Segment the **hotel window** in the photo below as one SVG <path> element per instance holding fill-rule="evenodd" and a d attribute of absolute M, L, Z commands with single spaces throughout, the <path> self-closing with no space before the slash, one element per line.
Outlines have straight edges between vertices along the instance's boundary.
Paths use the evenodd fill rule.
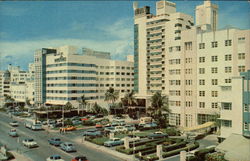
<path fill-rule="evenodd" d="M 186 90 L 188 91 L 185 91 L 186 96 L 192 96 L 192 91 L 190 90 Z"/>
<path fill-rule="evenodd" d="M 205 43 L 199 43 L 199 49 L 205 49 Z"/>
<path fill-rule="evenodd" d="M 212 79 L 212 85 L 218 85 L 218 79 Z"/>
<path fill-rule="evenodd" d="M 192 85 L 192 80 L 187 80 L 185 81 L 186 85 Z"/>
<path fill-rule="evenodd" d="M 176 106 L 181 106 L 181 101 L 176 101 Z"/>
<path fill-rule="evenodd" d="M 232 46 L 232 40 L 225 40 L 225 46 Z"/>
<path fill-rule="evenodd" d="M 187 107 L 192 107 L 192 102 L 191 101 L 187 101 L 185 102 L 186 106 Z"/>
<path fill-rule="evenodd" d="M 205 85 L 205 80 L 204 79 L 200 79 L 199 81 L 199 85 Z"/>
<path fill-rule="evenodd" d="M 186 63 L 191 63 L 192 62 L 192 58 L 187 58 L 185 59 Z"/>
<path fill-rule="evenodd" d="M 245 59 L 245 53 L 238 53 L 238 59 L 241 60 Z"/>
<path fill-rule="evenodd" d="M 199 108 L 205 108 L 205 102 L 199 102 Z"/>
<path fill-rule="evenodd" d="M 192 42 L 185 42 L 185 50 L 192 50 Z"/>
<path fill-rule="evenodd" d="M 225 61 L 231 61 L 232 59 L 232 55 L 231 54 L 229 55 L 225 55 Z"/>
<path fill-rule="evenodd" d="M 205 68 L 199 68 L 199 74 L 205 74 Z"/>
<path fill-rule="evenodd" d="M 248 123 L 246 122 L 244 122 L 244 130 L 247 131 L 248 131 Z"/>
<path fill-rule="evenodd" d="M 214 97 L 218 97 L 218 91 L 211 91 L 211 96 Z"/>
<path fill-rule="evenodd" d="M 204 97 L 205 95 L 205 91 L 199 91 L 199 95 L 200 97 Z"/>
<path fill-rule="evenodd" d="M 249 111 L 248 106 L 247 104 L 244 104 L 244 112 L 248 112 Z M 249 106 L 250 106 L 250 105 L 249 104 Z"/>
<path fill-rule="evenodd" d="M 238 72 L 245 72 L 245 66 L 238 66 Z"/>
<path fill-rule="evenodd" d="M 173 51 L 173 47 L 169 47 L 169 52 L 172 52 Z"/>
<path fill-rule="evenodd" d="M 199 62 L 201 63 L 205 62 L 205 57 L 199 57 Z"/>
<path fill-rule="evenodd" d="M 225 103 L 222 103 L 222 110 L 232 110 L 232 103 L 227 102 L 223 102 Z"/>
<path fill-rule="evenodd" d="M 231 83 L 231 79 L 225 79 L 225 83 Z"/>
<path fill-rule="evenodd" d="M 216 102 L 212 102 L 211 107 L 214 108 L 218 108 L 218 103 Z"/>
<path fill-rule="evenodd" d="M 218 56 L 211 56 L 211 61 L 213 62 L 217 62 L 218 60 Z"/>
<path fill-rule="evenodd" d="M 230 120 L 222 120 L 222 122 L 221 122 L 223 127 L 232 127 L 232 121 Z"/>
<path fill-rule="evenodd" d="M 232 71 L 232 67 L 225 67 L 225 73 L 231 73 Z"/>
<path fill-rule="evenodd" d="M 216 67 L 212 67 L 211 69 L 211 73 L 218 73 L 218 68 Z"/>
<path fill-rule="evenodd" d="M 116 69 L 120 69 L 120 66 L 116 66 Z"/>
<path fill-rule="evenodd" d="M 218 42 L 216 41 L 212 42 L 211 43 L 211 47 L 214 48 L 218 47 Z"/>
<path fill-rule="evenodd" d="M 238 39 L 238 43 L 245 43 L 245 37 L 241 37 L 239 38 Z"/>
<path fill-rule="evenodd" d="M 181 47 L 180 46 L 176 46 L 176 51 L 181 51 Z"/>

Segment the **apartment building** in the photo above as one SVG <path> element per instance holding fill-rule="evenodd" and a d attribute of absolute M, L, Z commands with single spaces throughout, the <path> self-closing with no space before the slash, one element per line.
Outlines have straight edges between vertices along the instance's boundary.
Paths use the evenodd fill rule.
<path fill-rule="evenodd" d="M 133 62 L 112 60 L 110 58 L 110 53 L 91 50 L 92 49 L 83 48 L 81 53 L 77 52 L 78 48 L 71 46 L 62 46 L 62 47 L 46 49 L 44 48 L 36 51 L 35 56 L 35 100 L 36 104 L 57 105 L 65 105 L 67 102 L 71 102 L 76 108 L 79 104 L 78 101 L 83 94 L 87 100 L 94 102 L 104 102 L 105 91 L 110 87 L 123 93 L 133 90 Z"/>
<path fill-rule="evenodd" d="M 238 75 L 248 69 L 250 69 L 249 44 L 250 31 L 231 28 L 220 30 L 217 29 L 218 23 L 218 6 L 213 4 L 209 1 L 205 1 L 203 4 L 196 7 L 196 26 L 192 16 L 182 13 L 176 12 L 176 8 L 175 3 L 164 1 L 158 1 L 156 4 L 156 15 L 150 14 L 150 7 L 146 6 L 142 8 L 138 8 L 138 3 L 134 3 L 134 44 L 135 66 L 135 89 L 138 97 L 147 99 L 154 93 L 158 91 L 169 96 L 169 105 L 171 112 L 169 119 L 169 123 L 173 125 L 189 127 L 204 123 L 215 119 L 214 116 L 219 113 L 218 109 L 220 84 L 230 83 L 230 77 Z"/>

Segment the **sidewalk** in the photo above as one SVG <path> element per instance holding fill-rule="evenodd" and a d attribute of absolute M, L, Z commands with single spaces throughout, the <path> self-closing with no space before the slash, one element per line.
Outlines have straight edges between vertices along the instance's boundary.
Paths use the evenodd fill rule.
<path fill-rule="evenodd" d="M 84 144 L 85 145 L 89 147 L 94 149 L 98 149 L 99 151 L 104 152 L 108 154 L 112 155 L 124 161 L 131 161 L 135 160 L 133 156 L 134 155 L 127 155 L 116 151 L 106 147 L 98 145 L 95 144 L 87 141 L 84 141 L 80 138 L 76 138 L 74 141 L 78 143 Z"/>
<path fill-rule="evenodd" d="M 17 152 L 13 150 L 14 151 L 10 151 L 15 157 L 16 158 L 11 161 L 33 161 L 29 158 L 25 157 L 26 156 L 19 154 L 21 153 L 17 153 Z"/>

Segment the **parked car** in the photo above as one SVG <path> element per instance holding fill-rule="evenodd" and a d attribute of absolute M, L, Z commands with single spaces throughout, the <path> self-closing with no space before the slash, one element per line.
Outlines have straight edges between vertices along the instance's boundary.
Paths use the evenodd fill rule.
<path fill-rule="evenodd" d="M 128 135 L 128 141 L 131 142 L 135 142 L 140 141 L 140 137 L 133 135 Z M 125 137 L 121 139 L 121 140 L 125 141 Z"/>
<path fill-rule="evenodd" d="M 106 127 L 103 129 L 105 130 L 103 131 L 108 133 L 114 130 L 116 128 L 112 126 L 108 126 L 110 127 Z"/>
<path fill-rule="evenodd" d="M 124 143 L 124 141 L 118 138 L 111 138 L 111 139 L 105 142 L 104 141 L 104 146 L 110 147 L 113 146 L 120 145 Z"/>
<path fill-rule="evenodd" d="M 38 144 L 33 140 L 34 139 L 29 138 L 25 139 L 22 141 L 23 145 L 29 148 L 33 148 L 38 146 Z"/>
<path fill-rule="evenodd" d="M 43 130 L 42 125 L 43 124 L 38 123 L 37 124 L 33 124 L 31 127 L 32 130 Z"/>
<path fill-rule="evenodd" d="M 157 126 L 157 124 L 153 122 L 152 123 L 148 123 L 144 124 L 144 128 L 156 128 Z"/>
<path fill-rule="evenodd" d="M 83 132 L 83 136 L 101 136 L 102 135 L 101 131 L 100 131 L 96 129 L 90 129 L 88 130 L 87 130 Z"/>
<path fill-rule="evenodd" d="M 10 121 L 10 125 L 14 127 L 16 127 L 20 124 L 16 121 L 12 121 L 11 123 Z"/>
<path fill-rule="evenodd" d="M 102 128 L 104 126 L 100 123 L 96 123 L 95 127 L 98 128 Z"/>
<path fill-rule="evenodd" d="M 56 146 L 59 146 L 62 142 L 60 138 L 51 138 L 48 140 L 49 144 Z"/>
<path fill-rule="evenodd" d="M 112 129 L 109 131 L 115 133 L 118 132 L 123 132 L 127 131 L 127 127 L 126 129 L 125 126 L 115 126 L 114 129 Z"/>
<path fill-rule="evenodd" d="M 76 152 L 76 148 L 75 147 L 72 143 L 68 142 L 63 142 L 65 143 L 61 143 L 60 146 L 61 149 L 67 152 Z"/>
<path fill-rule="evenodd" d="M 128 131 L 132 131 L 136 130 L 135 126 L 129 125 L 125 125 L 125 127 L 127 130 Z"/>
<path fill-rule="evenodd" d="M 73 125 L 78 125 L 82 124 L 82 121 L 78 120 L 74 120 L 72 121 Z"/>
<path fill-rule="evenodd" d="M 57 155 L 53 155 L 49 157 L 45 160 L 48 161 L 65 161 L 60 157 L 62 156 Z"/>
<path fill-rule="evenodd" d="M 153 133 L 148 135 L 148 138 L 151 139 L 160 138 L 164 138 L 168 137 L 168 135 L 160 131 L 156 132 Z"/>
<path fill-rule="evenodd" d="M 88 161 L 87 157 L 85 156 L 77 156 L 73 158 L 72 161 Z"/>
<path fill-rule="evenodd" d="M 65 131 L 72 131 L 76 130 L 76 127 L 74 126 L 68 126 L 60 128 L 60 130 Z"/>
<path fill-rule="evenodd" d="M 10 135 L 8 136 L 17 137 L 18 135 L 16 129 L 11 129 L 8 134 Z"/>

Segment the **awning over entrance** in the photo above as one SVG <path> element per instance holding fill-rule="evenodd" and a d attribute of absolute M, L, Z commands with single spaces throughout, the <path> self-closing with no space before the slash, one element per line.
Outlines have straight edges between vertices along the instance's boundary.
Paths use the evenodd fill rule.
<path fill-rule="evenodd" d="M 247 138 L 241 135 L 237 134 L 232 134 L 227 138 L 214 149 L 218 152 L 226 153 L 225 154 L 225 159 L 231 161 L 249 161 L 250 159 L 250 139 Z"/>
<path fill-rule="evenodd" d="M 208 122 L 204 123 L 204 124 L 193 127 L 188 128 L 184 128 L 183 131 L 186 132 L 206 132 L 210 130 L 211 128 L 215 127 L 215 122 Z"/>

